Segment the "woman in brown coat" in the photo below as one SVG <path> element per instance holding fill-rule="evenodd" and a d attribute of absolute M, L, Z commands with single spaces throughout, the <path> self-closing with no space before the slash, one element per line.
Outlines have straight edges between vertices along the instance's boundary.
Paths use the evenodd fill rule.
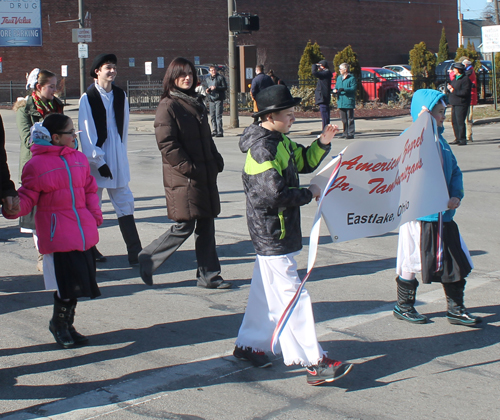
<path fill-rule="evenodd" d="M 168 217 L 176 222 L 169 230 L 141 251 L 139 259 L 141 277 L 146 284 L 153 285 L 152 276 L 155 270 L 172 255 L 193 232 L 195 233 L 195 247 L 198 266 L 197 271 L 198 286 L 213 289 L 226 289 L 231 287 L 231 283 L 225 282 L 220 275 L 221 268 L 216 250 L 214 219 L 220 212 L 220 201 L 217 186 L 217 174 L 223 170 L 224 162 L 212 139 L 205 106 L 195 91 L 197 78 L 194 66 L 190 61 L 178 56 L 172 61 L 167 69 L 163 83 L 164 91 L 156 113 L 154 126 L 157 143 L 162 156 L 163 170 L 163 179 L 167 203 Z"/>

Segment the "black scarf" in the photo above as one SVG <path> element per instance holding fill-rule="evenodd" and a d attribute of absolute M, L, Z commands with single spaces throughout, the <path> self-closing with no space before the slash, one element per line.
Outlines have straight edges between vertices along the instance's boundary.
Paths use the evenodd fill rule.
<path fill-rule="evenodd" d="M 86 91 L 92 112 L 92 115 L 96 129 L 98 138 L 96 145 L 101 148 L 107 137 L 107 130 L 106 111 L 99 92 L 94 84 Z M 124 119 L 125 94 L 123 90 L 113 85 L 112 84 L 113 97 L 114 95 L 113 104 L 117 128 L 122 141 L 123 143 Z"/>

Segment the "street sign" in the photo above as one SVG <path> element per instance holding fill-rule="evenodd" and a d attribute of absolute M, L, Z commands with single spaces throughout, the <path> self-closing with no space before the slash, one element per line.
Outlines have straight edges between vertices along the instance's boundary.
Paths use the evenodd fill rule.
<path fill-rule="evenodd" d="M 61 76 L 63 77 L 67 77 L 67 72 L 68 66 L 66 65 L 61 65 Z"/>
<path fill-rule="evenodd" d="M 79 43 L 78 46 L 78 58 L 88 58 L 88 44 L 83 43 Z"/>
<path fill-rule="evenodd" d="M 77 29 L 72 29 L 72 42 L 77 43 L 85 43 L 92 42 L 92 30 L 89 28 L 75 28 Z"/>
<path fill-rule="evenodd" d="M 145 63 L 145 74 L 147 75 L 151 75 L 152 73 L 152 62 L 150 61 L 146 62 Z"/>
<path fill-rule="evenodd" d="M 483 47 L 482 51 L 487 53 L 492 52 L 500 52 L 500 25 L 493 25 L 491 26 L 484 26 L 481 28 L 482 32 L 482 37 Z"/>

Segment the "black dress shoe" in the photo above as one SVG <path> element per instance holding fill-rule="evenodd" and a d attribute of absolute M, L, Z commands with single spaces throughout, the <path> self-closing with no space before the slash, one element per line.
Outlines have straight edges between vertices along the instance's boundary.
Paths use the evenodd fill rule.
<path fill-rule="evenodd" d="M 217 132 L 212 132 L 211 134 L 214 138 L 217 134 Z"/>
<path fill-rule="evenodd" d="M 344 138 L 349 139 L 354 139 L 354 136 L 347 136 Z"/>
<path fill-rule="evenodd" d="M 467 145 L 467 142 L 459 142 L 458 145 L 461 146 Z"/>
<path fill-rule="evenodd" d="M 100 253 L 96 247 L 96 246 L 93 247 L 95 260 L 97 262 L 106 262 L 107 260 L 107 258 Z"/>
<path fill-rule="evenodd" d="M 223 137 L 223 134 L 221 133 L 219 134 L 217 134 L 216 137 Z"/>
<path fill-rule="evenodd" d="M 448 143 L 451 145 L 458 145 L 459 143 L 456 139 L 455 141 Z"/>
<path fill-rule="evenodd" d="M 346 138 L 346 134 L 342 134 L 338 137 L 341 138 Z"/>

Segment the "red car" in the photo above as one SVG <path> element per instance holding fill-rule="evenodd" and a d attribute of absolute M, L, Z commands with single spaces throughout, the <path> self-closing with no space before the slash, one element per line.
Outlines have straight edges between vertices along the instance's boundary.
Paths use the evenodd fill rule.
<path fill-rule="evenodd" d="M 376 67 L 361 67 L 361 83 L 363 90 L 363 101 L 371 101 L 378 100 L 382 102 L 397 101 L 400 90 L 403 89 L 411 90 L 411 81 L 400 77 L 398 74 L 388 69 Z M 332 89 L 334 89 L 336 81 L 336 75 L 334 72 L 334 76 L 332 79 Z"/>

